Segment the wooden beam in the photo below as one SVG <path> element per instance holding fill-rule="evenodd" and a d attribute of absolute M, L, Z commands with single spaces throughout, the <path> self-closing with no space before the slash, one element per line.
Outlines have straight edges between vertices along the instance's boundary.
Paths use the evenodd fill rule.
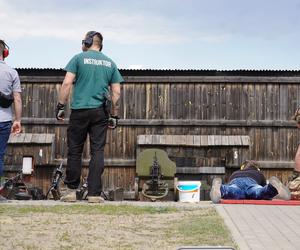
<path fill-rule="evenodd" d="M 144 83 L 142 82 L 151 83 L 190 83 L 194 84 L 195 83 L 229 83 L 233 84 L 248 83 L 295 83 L 300 83 L 300 77 L 282 77 L 278 76 L 278 77 L 274 76 L 270 77 L 266 76 L 124 76 L 125 84 L 126 82 L 131 83 Z"/>
<path fill-rule="evenodd" d="M 105 159 L 104 161 L 105 167 L 126 167 L 130 168 L 135 167 L 135 159 Z M 14 172 L 19 171 L 23 168 L 22 167 L 21 165 L 4 165 L 4 171 L 9 172 Z M 51 164 L 45 165 L 43 165 L 35 164 L 35 166 L 43 167 L 41 166 L 52 166 L 59 165 L 63 160 L 63 163 L 64 167 L 67 163 L 67 159 L 54 159 L 54 160 Z M 82 164 L 85 167 L 87 167 L 90 159 L 83 159 Z"/>
<path fill-rule="evenodd" d="M 58 83 L 62 83 L 63 79 L 64 81 L 64 76 L 24 76 L 20 75 L 20 79 L 22 83 L 27 83 L 25 82 L 32 83 L 39 83 L 39 84 L 43 83 L 47 84 L 52 83 L 56 84 Z"/>
<path fill-rule="evenodd" d="M 185 83 L 192 83 L 190 84 L 199 83 L 217 83 L 215 84 L 224 83 L 238 84 L 243 83 L 258 83 L 256 84 L 265 83 L 291 83 L 300 84 L 300 77 L 293 77 L 271 76 L 272 77 L 266 76 L 128 76 L 124 75 L 123 77 L 126 82 L 123 84 L 130 83 L 173 83 L 171 84 L 178 83 L 180 84 Z M 24 76 L 20 75 L 21 82 L 26 83 L 26 82 L 31 83 L 47 84 L 52 83 L 56 84 L 63 82 L 64 76 Z"/>
<path fill-rule="evenodd" d="M 51 144 L 53 143 L 55 138 L 55 134 L 36 133 L 20 133 L 22 134 L 14 135 L 10 135 L 8 142 L 8 144 Z"/>
<path fill-rule="evenodd" d="M 262 169 L 294 169 L 295 165 L 294 161 L 258 161 L 258 163 Z"/>
<path fill-rule="evenodd" d="M 286 170 L 290 170 L 294 169 L 295 163 L 292 161 L 258 161 L 261 167 L 261 169 L 273 169 Z M 223 170 L 220 168 L 225 168 L 223 167 L 216 167 L 213 169 L 214 167 L 178 167 L 177 169 L 177 173 L 187 173 L 183 171 L 189 171 L 193 173 L 204 173 L 213 172 L 210 174 L 216 173 L 217 175 L 217 173 L 221 174 Z M 128 167 L 130 168 L 135 167 L 135 159 L 106 159 L 105 162 L 105 166 L 114 167 Z M 23 168 L 22 167 L 21 165 L 4 165 L 4 171 L 10 172 L 8 171 L 10 171 L 14 172 L 19 171 Z M 59 165 L 63 160 L 63 164 L 66 165 L 67 159 L 55 159 L 52 165 Z M 233 169 L 237 169 L 241 166 L 237 165 L 226 165 L 225 167 L 229 169 L 231 168 Z M 83 162 L 83 166 L 88 166 L 89 160 L 90 159 L 84 159 Z M 35 165 L 38 166 L 40 165 Z"/>
<path fill-rule="evenodd" d="M 114 167 L 135 167 L 136 163 L 136 160 L 134 159 L 112 159 L 106 158 L 108 159 L 104 159 L 104 164 L 105 166 Z M 59 164 L 63 161 L 63 165 L 65 165 L 67 164 L 67 160 L 66 158 L 62 159 L 56 159 L 58 158 L 54 159 L 54 164 L 58 165 Z M 86 159 L 86 158 L 82 160 L 82 165 L 84 166 L 88 166 L 90 159 Z"/>
<path fill-rule="evenodd" d="M 195 147 L 218 146 L 250 146 L 250 140 L 249 136 L 243 135 L 244 139 L 242 143 L 241 135 L 229 136 L 224 135 L 225 138 L 229 138 L 229 143 L 225 140 L 222 139 L 223 135 L 210 135 L 194 136 L 193 144 L 191 141 L 187 141 L 187 135 L 142 135 L 137 135 L 137 145 L 163 145 L 184 146 Z M 195 144 L 194 141 L 202 141 L 198 144 Z M 164 140 L 159 139 L 163 136 Z"/>
<path fill-rule="evenodd" d="M 177 167 L 176 169 L 176 173 L 181 174 L 225 174 L 225 167 Z"/>
<path fill-rule="evenodd" d="M 285 170 L 294 169 L 295 165 L 295 162 L 293 161 L 257 161 L 260 166 L 260 169 L 278 169 Z M 241 167 L 238 165 L 226 165 L 226 168 L 230 168 L 237 169 Z"/>
<path fill-rule="evenodd" d="M 295 122 L 291 120 L 292 121 L 272 120 L 263 120 L 259 121 L 255 120 L 198 120 L 187 119 L 187 120 L 178 119 L 119 119 L 119 126 L 144 126 L 148 127 L 153 126 L 192 126 L 215 127 L 280 127 L 287 128 L 291 127 L 295 128 Z M 63 122 L 59 122 L 54 118 L 35 118 L 24 117 L 22 120 L 22 124 L 27 125 L 57 125 L 64 126 L 68 125 L 69 119 L 65 119 Z"/>

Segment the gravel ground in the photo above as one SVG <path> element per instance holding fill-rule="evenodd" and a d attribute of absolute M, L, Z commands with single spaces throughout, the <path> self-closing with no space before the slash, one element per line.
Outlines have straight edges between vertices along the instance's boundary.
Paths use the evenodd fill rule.
<path fill-rule="evenodd" d="M 49 200 L 45 201 L 10 201 L 0 204 L 0 249 L 6 250 L 15 249 L 25 249 L 29 250 L 44 249 L 122 249 L 177 249 L 181 246 L 202 244 L 207 245 L 233 245 L 230 235 L 223 222 L 214 209 L 212 203 L 204 201 L 196 204 L 173 202 L 147 202 L 127 201 L 117 202 L 107 201 L 103 204 L 89 204 L 85 202 L 68 203 Z M 98 210 L 100 207 L 107 211 Z M 115 208 L 116 212 L 109 212 Z M 143 211 L 135 213 L 135 210 Z"/>

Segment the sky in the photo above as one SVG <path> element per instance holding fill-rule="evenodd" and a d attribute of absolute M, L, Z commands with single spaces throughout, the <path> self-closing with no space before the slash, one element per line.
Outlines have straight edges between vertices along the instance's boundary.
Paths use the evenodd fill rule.
<path fill-rule="evenodd" d="M 229 70 L 247 69 L 260 70 L 298 70 L 300 66 L 300 0 L 144 0 L 112 0 L 108 1 L 72 0 L 0 0 L 0 38 L 4 39 L 10 47 L 10 54 L 5 62 L 15 68 L 63 68 L 74 55 L 81 52 L 81 41 L 87 31 L 94 30 L 101 32 L 104 38 L 103 53 L 110 57 L 120 69 L 206 69 Z"/>

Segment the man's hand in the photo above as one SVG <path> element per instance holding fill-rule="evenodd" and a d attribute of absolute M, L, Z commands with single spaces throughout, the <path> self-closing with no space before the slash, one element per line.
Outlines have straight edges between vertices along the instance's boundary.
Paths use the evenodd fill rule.
<path fill-rule="evenodd" d="M 115 115 L 110 115 L 109 119 L 108 120 L 108 128 L 113 129 L 115 129 L 117 127 L 118 123 L 119 117 Z"/>
<path fill-rule="evenodd" d="M 64 112 L 65 105 L 60 103 L 58 103 L 56 109 L 56 119 L 59 120 L 64 120 L 65 114 L 65 110 Z"/>
<path fill-rule="evenodd" d="M 12 126 L 11 128 L 11 132 L 13 135 L 17 135 L 17 134 L 21 133 L 22 130 L 21 123 L 20 121 L 14 121 Z"/>

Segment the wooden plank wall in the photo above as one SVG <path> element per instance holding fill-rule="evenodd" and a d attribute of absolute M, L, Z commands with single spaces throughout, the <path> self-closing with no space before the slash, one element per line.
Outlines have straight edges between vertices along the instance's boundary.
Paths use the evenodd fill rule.
<path fill-rule="evenodd" d="M 226 83 L 218 82 L 153 82 L 149 76 L 149 82 L 132 82 L 128 81 L 122 85 L 121 112 L 120 126 L 115 130 L 109 132 L 107 138 L 107 145 L 105 149 L 105 158 L 119 161 L 116 165 L 107 166 L 104 176 L 104 184 L 106 188 L 114 186 L 122 186 L 129 190 L 133 189 L 134 164 L 127 165 L 122 163 L 123 160 L 136 160 L 136 139 L 139 134 L 217 135 L 250 135 L 250 141 L 249 158 L 261 161 L 276 161 L 289 162 L 293 160 L 300 138 L 300 134 L 290 119 L 300 102 L 300 85 L 296 83 L 273 82 L 269 83 L 251 82 L 247 83 L 231 82 Z M 55 108 L 61 82 L 42 82 L 22 81 L 23 94 L 23 118 L 24 131 L 30 133 L 54 133 L 56 137 L 55 158 L 62 159 L 67 157 L 66 137 L 67 121 L 63 123 L 57 122 L 55 118 Z M 53 168 L 45 167 L 46 173 L 38 175 L 46 182 Z M 292 169 L 285 169 L 281 174 L 285 180 Z M 89 158 L 88 142 L 84 150 L 83 158 Z M 268 169 L 265 174 L 270 175 L 281 170 L 275 169 Z"/>

